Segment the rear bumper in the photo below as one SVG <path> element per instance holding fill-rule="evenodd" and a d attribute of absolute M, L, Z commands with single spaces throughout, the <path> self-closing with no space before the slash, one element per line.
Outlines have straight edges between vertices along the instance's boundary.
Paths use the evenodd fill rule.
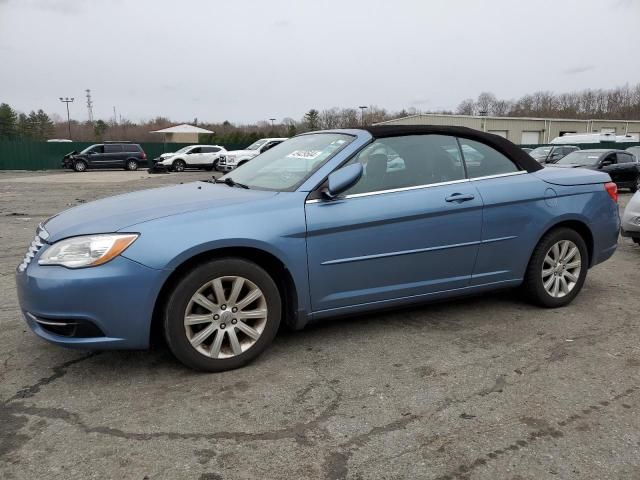
<path fill-rule="evenodd" d="M 36 335 L 52 343 L 67 347 L 89 350 L 104 349 L 141 349 L 148 348 L 151 322 L 156 296 L 167 275 L 166 271 L 149 268 L 123 257 L 118 257 L 112 261 L 99 267 L 72 270 L 55 266 L 40 266 L 34 260 L 24 272 L 16 272 L 16 282 L 19 301 L 26 322 Z M 77 329 L 66 329 L 65 325 L 80 325 Z"/>

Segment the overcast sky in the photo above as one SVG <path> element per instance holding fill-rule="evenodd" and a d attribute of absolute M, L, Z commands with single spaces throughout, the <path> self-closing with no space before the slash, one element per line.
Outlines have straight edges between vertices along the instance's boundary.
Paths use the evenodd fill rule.
<path fill-rule="evenodd" d="M 84 89 L 92 89 L 95 118 L 110 118 L 115 105 L 120 116 L 136 121 L 162 115 L 177 121 L 229 121 L 244 123 L 283 117 L 299 118 L 310 108 L 377 106 L 388 108 L 454 109 L 460 101 L 488 90 L 503 98 L 514 98 L 537 90 L 568 91 L 589 88 L 605 88 L 640 82 L 638 51 L 640 44 L 640 0 L 271 0 L 267 1 L 145 0 L 0 0 L 0 100 L 22 111 L 41 108 L 49 113 L 63 115 L 64 107 L 57 97 L 73 95 L 72 117 L 81 121 L 87 118 Z"/>

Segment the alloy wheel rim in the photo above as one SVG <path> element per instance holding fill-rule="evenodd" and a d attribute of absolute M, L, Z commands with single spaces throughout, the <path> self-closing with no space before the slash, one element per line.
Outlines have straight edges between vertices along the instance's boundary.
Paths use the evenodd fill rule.
<path fill-rule="evenodd" d="M 175 167 L 176 171 L 182 171 L 184 170 L 184 166 L 183 166 L 182 162 L 177 162 Z"/>
<path fill-rule="evenodd" d="M 128 168 L 129 170 L 133 170 L 135 169 L 137 165 L 136 162 L 132 161 L 131 160 L 128 164 Z"/>
<path fill-rule="evenodd" d="M 549 295 L 555 298 L 562 298 L 569 294 L 575 287 L 578 281 L 581 270 L 581 254 L 576 244 L 569 240 L 561 240 L 553 245 L 547 252 L 544 259 L 542 269 L 542 280 L 544 288 Z"/>
<path fill-rule="evenodd" d="M 185 310 L 184 325 L 187 339 L 195 350 L 207 357 L 217 359 L 231 358 L 244 353 L 256 343 L 266 327 L 268 310 L 265 296 L 258 286 L 246 278 L 238 276 L 224 276 L 205 283 L 192 296 Z"/>

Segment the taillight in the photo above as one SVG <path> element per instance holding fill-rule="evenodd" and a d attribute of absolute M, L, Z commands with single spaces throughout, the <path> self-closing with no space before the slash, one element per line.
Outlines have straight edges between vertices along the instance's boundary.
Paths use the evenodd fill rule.
<path fill-rule="evenodd" d="M 147 157 L 145 152 L 142 152 L 142 159 L 146 159 Z"/>
<path fill-rule="evenodd" d="M 613 182 L 608 182 L 604 184 L 604 187 L 607 192 L 613 201 L 617 203 L 618 199 L 618 192 L 617 185 Z"/>

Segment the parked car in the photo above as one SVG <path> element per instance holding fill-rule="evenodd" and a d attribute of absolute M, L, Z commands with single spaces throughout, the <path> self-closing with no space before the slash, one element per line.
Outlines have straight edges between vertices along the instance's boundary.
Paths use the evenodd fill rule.
<path fill-rule="evenodd" d="M 640 162 L 640 146 L 634 146 L 627 148 L 626 151 L 629 152 L 633 154 L 636 160 Z"/>
<path fill-rule="evenodd" d="M 542 164 L 551 163 L 555 163 L 562 158 L 571 153 L 579 150 L 579 147 L 570 145 L 562 146 L 544 146 L 538 147 L 529 152 L 528 153 L 537 161 Z"/>
<path fill-rule="evenodd" d="M 198 168 L 210 171 L 216 167 L 221 154 L 227 152 L 224 147 L 216 145 L 193 145 L 184 147 L 176 152 L 171 154 L 163 154 L 154 159 L 150 171 L 170 171 L 181 172 L 188 168 Z"/>
<path fill-rule="evenodd" d="M 629 152 L 623 150 L 607 149 L 592 149 L 590 150 L 583 150 L 571 153 L 551 166 L 553 167 L 574 168 L 580 167 L 588 169 L 601 171 L 610 175 L 611 179 L 615 182 L 618 188 L 629 188 L 632 192 L 636 192 L 639 186 L 640 174 L 640 167 L 634 156 Z"/>
<path fill-rule="evenodd" d="M 627 205 L 622 216 L 621 227 L 621 232 L 623 236 L 631 238 L 635 244 L 640 245 L 640 192 L 636 192 Z"/>
<path fill-rule="evenodd" d="M 221 155 L 219 162 L 216 169 L 223 172 L 227 172 L 232 170 L 238 166 L 242 165 L 258 155 L 281 143 L 288 139 L 284 138 L 263 138 L 253 143 L 244 150 L 229 151 Z"/>
<path fill-rule="evenodd" d="M 127 170 L 134 171 L 147 164 L 147 157 L 141 146 L 137 144 L 126 142 L 104 142 L 106 143 L 92 145 L 79 152 L 74 151 L 64 156 L 61 167 L 73 169 L 78 172 L 84 172 L 89 168 L 93 169 L 106 168 L 123 168 Z"/>
<path fill-rule="evenodd" d="M 616 186 L 606 173 L 581 169 L 544 168 L 506 138 L 462 127 L 426 126 L 380 126 L 362 130 L 338 130 L 301 134 L 271 149 L 219 179 L 141 191 L 85 203 L 43 222 L 16 273 L 18 297 L 27 323 L 37 335 L 55 344 L 84 349 L 140 349 L 148 346 L 152 332 L 162 331 L 171 351 L 186 365 L 204 371 L 219 371 L 239 367 L 259 355 L 273 339 L 282 321 L 298 330 L 313 321 L 506 288 L 520 286 L 532 301 L 547 308 L 568 305 L 582 288 L 589 268 L 608 259 L 615 251 L 620 227 Z M 379 151 L 390 151 L 402 159 L 402 168 L 388 170 L 389 158 Z M 466 163 L 467 152 L 473 152 L 474 162 Z"/>

